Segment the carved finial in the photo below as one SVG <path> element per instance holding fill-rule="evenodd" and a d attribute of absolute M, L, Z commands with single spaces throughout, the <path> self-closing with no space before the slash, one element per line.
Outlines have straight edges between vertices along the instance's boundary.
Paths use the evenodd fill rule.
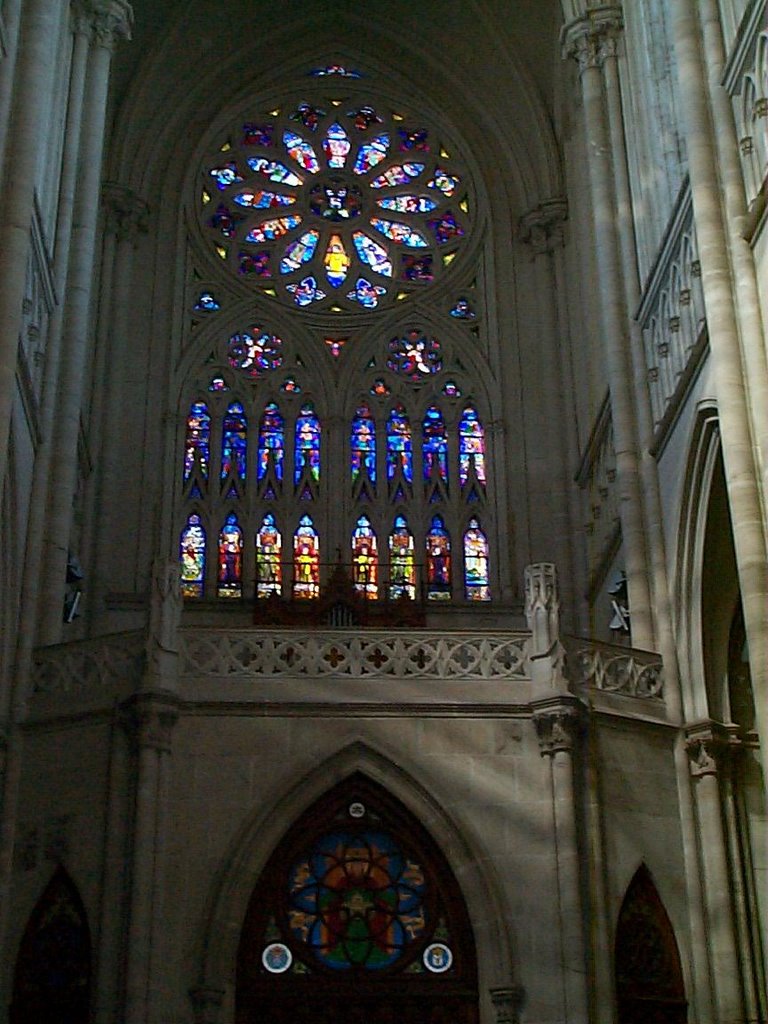
<path fill-rule="evenodd" d="M 529 565 L 525 571 L 525 590 L 526 598 L 525 611 L 528 627 L 532 634 L 532 653 L 539 654 L 548 652 L 557 641 L 559 632 L 559 602 L 556 567 L 553 563 L 542 562 Z"/>

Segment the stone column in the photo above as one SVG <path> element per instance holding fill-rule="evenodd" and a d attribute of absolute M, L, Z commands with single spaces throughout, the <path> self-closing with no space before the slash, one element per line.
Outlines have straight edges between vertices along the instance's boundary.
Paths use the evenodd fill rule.
<path fill-rule="evenodd" d="M 130 848 L 131 880 L 128 935 L 126 947 L 124 1024 L 145 1024 L 156 1019 L 157 994 L 162 974 L 160 937 L 163 925 L 162 857 L 167 814 L 167 779 L 171 754 L 171 734 L 179 713 L 179 704 L 172 694 L 147 690 L 136 694 L 123 705 L 124 721 L 135 750 L 135 809 Z"/>
<path fill-rule="evenodd" d="M 46 531 L 43 555 L 44 576 L 41 587 L 40 638 L 43 643 L 58 642 L 61 631 L 61 611 L 65 582 L 65 568 L 72 521 L 72 504 L 78 477 L 78 441 L 90 327 L 90 311 L 107 95 L 112 54 L 118 40 L 129 36 L 133 10 L 127 0 L 90 0 L 93 31 L 83 106 L 78 188 L 75 198 L 69 252 L 69 264 L 62 325 L 61 362 L 55 420 L 56 434 L 52 452 L 47 508 L 47 524 L 56 526 Z"/>
<path fill-rule="evenodd" d="M 742 355 L 732 284 L 733 274 L 721 204 L 722 189 L 717 164 L 717 139 L 712 128 L 705 63 L 697 18 L 699 4 L 689 0 L 670 0 L 687 152 L 709 334 L 710 351 L 721 432 L 723 456 L 749 650 L 758 732 L 764 739 L 761 750 L 764 775 L 768 777 L 768 659 L 768 556 L 759 483 L 759 470 L 755 457 L 747 394 L 747 367 Z M 723 139 L 720 146 L 727 147 L 727 139 Z"/>
<path fill-rule="evenodd" d="M 28 0 L 24 7 L 21 23 L 13 84 L 13 102 L 5 142 L 5 164 L 2 175 L 3 205 L 0 215 L 0 490 L 4 485 L 7 466 L 11 418 L 16 384 L 15 379 L 30 242 L 30 233 L 40 152 L 40 138 L 51 103 L 59 16 L 58 5 L 46 0 Z"/>
<path fill-rule="evenodd" d="M 691 775 L 694 781 L 694 796 L 699 833 L 706 920 L 707 943 L 713 992 L 716 1006 L 715 1019 L 726 1023 L 746 1020 L 735 919 L 718 774 L 729 755 L 729 735 L 725 727 L 707 721 L 689 727 L 686 733 Z"/>
<path fill-rule="evenodd" d="M 567 205 L 565 199 L 553 199 L 541 204 L 521 219 L 520 238 L 531 254 L 542 320 L 540 340 L 546 372 L 547 390 L 541 392 L 545 399 L 540 406 L 526 415 L 533 418 L 542 441 L 539 457 L 543 467 L 546 463 L 546 495 L 541 489 L 538 496 L 540 501 L 547 501 L 553 490 L 564 499 L 549 511 L 552 517 L 548 533 L 552 556 L 564 575 L 561 579 L 564 606 L 571 617 L 570 630 L 574 629 L 574 617 L 577 612 L 575 559 L 571 540 L 574 525 L 579 519 L 576 508 L 572 472 L 578 461 L 573 428 L 573 410 L 568 405 L 573 385 L 567 360 L 567 346 L 560 343 L 561 326 L 558 321 L 556 260 L 560 259 L 563 242 L 563 224 L 567 216 Z M 528 512 L 535 521 L 539 514 L 535 507 Z M 551 554 L 542 550 L 539 555 Z"/>
<path fill-rule="evenodd" d="M 495 1015 L 496 1024 L 520 1024 L 520 1013 L 524 999 L 524 992 L 521 986 L 514 985 L 502 987 L 497 987 L 490 989 L 490 993 Z"/>
<path fill-rule="evenodd" d="M 594 220 L 600 303 L 599 315 L 611 403 L 617 470 L 616 483 L 629 592 L 633 645 L 652 650 L 655 646 L 640 474 L 638 435 L 632 385 L 632 362 L 629 335 L 629 312 L 626 307 L 619 242 L 616 227 L 617 212 L 613 176 L 611 145 L 602 70 L 606 49 L 610 50 L 622 23 L 620 7 L 604 5 L 569 23 L 563 30 L 564 55 L 576 58 L 579 66 L 584 107 L 588 165 Z"/>
<path fill-rule="evenodd" d="M 0 9 L 0 17 L 3 47 L 0 51 L 0 168 L 5 164 L 5 142 L 12 96 L 19 27 L 21 0 L 5 0 Z M 2 175 L 0 175 L 0 187 L 2 187 Z"/>
<path fill-rule="evenodd" d="M 123 484 L 121 469 L 125 451 L 125 424 L 130 417 L 125 398 L 125 385 L 129 373 L 132 275 L 137 241 L 141 233 L 146 231 L 148 206 L 128 188 L 111 184 L 104 189 L 106 245 L 101 292 L 104 299 L 101 311 L 95 358 L 95 389 L 91 410 L 93 422 L 99 425 L 92 448 L 95 467 L 95 485 L 92 489 L 91 504 L 93 523 L 89 558 L 92 574 L 88 612 L 93 631 L 100 632 L 104 622 L 106 594 L 112 587 L 114 563 L 109 554 L 119 543 L 118 532 L 122 525 L 119 512 L 120 489 Z"/>
<path fill-rule="evenodd" d="M 577 837 L 580 795 L 576 784 L 574 763 L 585 727 L 585 707 L 578 698 L 563 694 L 531 702 L 533 719 L 539 740 L 542 757 L 549 757 L 557 879 L 557 896 L 559 920 L 558 940 L 560 949 L 563 1019 L 570 1024 L 585 1024 L 589 1018 L 587 940 L 585 930 L 579 850 Z"/>

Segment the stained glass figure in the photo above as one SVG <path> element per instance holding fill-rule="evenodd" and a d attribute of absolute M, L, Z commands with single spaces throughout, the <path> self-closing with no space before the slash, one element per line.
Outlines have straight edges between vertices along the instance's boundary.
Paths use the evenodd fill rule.
<path fill-rule="evenodd" d="M 447 482 L 448 471 L 447 458 L 447 450 L 448 446 L 446 430 L 441 411 L 435 406 L 431 406 L 426 412 L 423 423 L 423 474 L 425 481 L 429 481 L 436 475 L 442 480 Z"/>
<path fill-rule="evenodd" d="M 224 190 L 233 184 L 241 182 L 244 178 L 239 174 L 235 162 L 230 162 L 218 167 L 212 168 L 209 173 L 215 179 L 217 186 L 220 190 Z"/>
<path fill-rule="evenodd" d="M 219 310 L 221 308 L 220 303 L 216 300 L 211 292 L 207 292 L 201 292 L 194 307 L 193 307 L 195 311 L 200 311 L 211 312 Z"/>
<path fill-rule="evenodd" d="M 400 137 L 400 150 L 404 152 L 414 150 L 425 152 L 429 152 L 428 137 L 428 131 L 422 128 L 411 131 L 404 129 L 399 129 L 398 133 Z"/>
<path fill-rule="evenodd" d="M 488 543 L 485 533 L 481 530 L 478 519 L 474 517 L 469 521 L 468 528 L 464 534 L 463 542 L 464 546 L 464 557 L 465 595 L 467 600 L 474 601 L 490 601 L 489 572 L 489 558 Z"/>
<path fill-rule="evenodd" d="M 296 214 L 263 222 L 251 229 L 245 237 L 244 242 L 263 242 L 276 240 L 300 225 L 302 221 L 301 215 Z"/>
<path fill-rule="evenodd" d="M 374 124 L 379 124 L 383 123 L 383 119 L 377 115 L 374 108 L 368 105 L 365 105 L 356 110 L 348 111 L 348 116 L 353 119 L 354 125 L 357 130 L 361 132 L 365 131 Z"/>
<path fill-rule="evenodd" d="M 459 177 L 449 174 L 443 169 L 436 167 L 433 178 L 427 182 L 427 186 L 438 190 L 448 197 L 452 196 L 460 182 Z"/>
<path fill-rule="evenodd" d="M 445 528 L 443 519 L 439 515 L 432 518 L 430 529 L 426 539 L 427 600 L 450 600 L 451 594 L 451 551 L 450 536 Z"/>
<path fill-rule="evenodd" d="M 334 287 L 339 287 L 345 280 L 351 262 L 340 235 L 334 234 L 330 239 L 324 260 L 328 281 Z"/>
<path fill-rule="evenodd" d="M 294 482 L 298 485 L 306 469 L 313 480 L 319 480 L 320 474 L 320 448 L 321 430 L 319 421 L 312 406 L 308 404 L 303 406 L 296 422 L 295 433 Z"/>
<path fill-rule="evenodd" d="M 248 330 L 231 336 L 227 348 L 228 361 L 232 367 L 245 373 L 250 377 L 258 377 L 281 366 L 284 360 L 282 353 L 282 339 L 255 325 Z"/>
<path fill-rule="evenodd" d="M 268 147 L 272 145 L 274 126 L 273 124 L 267 124 L 245 123 L 243 126 L 243 139 L 242 144 L 249 146 L 261 146 Z"/>
<path fill-rule="evenodd" d="M 300 520 L 293 539 L 294 574 L 293 585 L 293 596 L 297 599 L 314 599 L 319 596 L 320 566 L 319 540 L 311 518 L 305 514 Z"/>
<path fill-rule="evenodd" d="M 403 406 L 399 404 L 393 407 L 387 421 L 387 474 L 388 480 L 392 480 L 400 469 L 406 481 L 412 482 L 413 463 L 412 440 L 410 422 Z"/>
<path fill-rule="evenodd" d="M 278 183 L 282 183 L 291 186 L 298 186 L 303 183 L 303 179 L 292 171 L 284 164 L 278 161 L 269 160 L 262 157 L 249 157 L 246 162 L 252 170 L 263 175 L 273 182 Z"/>
<path fill-rule="evenodd" d="M 476 319 L 476 315 L 467 299 L 462 297 L 458 299 L 455 305 L 450 311 L 450 315 L 457 319 L 472 320 Z"/>
<path fill-rule="evenodd" d="M 354 290 L 347 293 L 347 297 L 352 300 L 356 300 L 363 306 L 370 309 L 375 308 L 378 304 L 380 296 L 386 293 L 386 288 L 371 283 L 362 277 L 357 280 Z"/>
<path fill-rule="evenodd" d="M 323 148 L 330 168 L 343 168 L 348 154 L 351 148 L 351 144 L 347 135 L 343 128 L 337 121 L 328 128 L 326 137 L 323 142 Z"/>
<path fill-rule="evenodd" d="M 280 595 L 282 587 L 282 537 L 276 525 L 275 516 L 271 513 L 266 513 L 256 536 L 256 557 L 257 579 L 256 592 L 258 598 L 266 598 L 272 595 Z"/>
<path fill-rule="evenodd" d="M 221 479 L 226 479 L 230 474 L 240 480 L 245 480 L 246 474 L 247 421 L 242 404 L 235 402 L 229 405 L 223 423 L 221 473 Z"/>
<path fill-rule="evenodd" d="M 187 420 L 184 467 L 184 482 L 188 481 L 196 465 L 198 466 L 203 479 L 207 479 L 210 453 L 210 433 L 211 421 L 206 402 L 192 402 Z"/>
<path fill-rule="evenodd" d="M 234 196 L 234 202 L 243 207 L 255 209 L 265 209 L 293 205 L 296 201 L 296 197 L 273 192 L 260 190 L 255 192 L 250 190 L 245 190 Z"/>
<path fill-rule="evenodd" d="M 209 220 L 209 225 L 213 228 L 221 233 L 224 237 L 230 238 L 236 235 L 238 225 L 244 218 L 240 215 L 232 214 L 229 209 L 225 204 L 220 204 L 215 212 Z"/>
<path fill-rule="evenodd" d="M 295 302 L 298 306 L 303 307 L 308 305 L 315 301 L 320 301 L 326 297 L 324 292 L 319 288 L 316 278 L 310 275 L 304 278 L 298 283 L 290 284 L 286 286 L 287 291 L 293 294 Z"/>
<path fill-rule="evenodd" d="M 376 432 L 374 419 L 367 405 L 363 405 L 358 408 L 355 416 L 352 421 L 351 436 L 351 471 L 352 481 L 355 482 L 360 475 L 367 476 L 371 483 L 376 483 Z"/>
<path fill-rule="evenodd" d="M 454 381 L 447 381 L 443 387 L 442 392 L 444 396 L 452 398 L 460 397 L 462 393 L 461 390 Z"/>
<path fill-rule="evenodd" d="M 296 380 L 295 377 L 289 376 L 282 382 L 281 389 L 284 393 L 291 394 L 301 394 L 302 388 Z"/>
<path fill-rule="evenodd" d="M 227 517 L 219 535 L 218 554 L 219 558 L 218 567 L 218 581 L 217 592 L 219 597 L 228 598 L 238 598 L 242 596 L 242 550 L 243 544 L 242 531 L 239 526 L 236 514 L 230 513 Z"/>
<path fill-rule="evenodd" d="M 384 188 L 388 186 L 392 187 L 409 183 L 411 179 L 418 177 L 425 168 L 425 164 L 416 162 L 408 162 L 401 165 L 395 165 L 389 168 L 370 181 L 370 187 L 376 189 Z"/>
<path fill-rule="evenodd" d="M 398 515 L 394 518 L 393 529 L 389 536 L 390 582 L 389 589 L 389 597 L 393 600 L 405 599 L 414 600 L 416 596 L 416 577 L 414 540 L 404 516 Z"/>
<path fill-rule="evenodd" d="M 426 879 L 421 866 L 404 853 L 390 834 L 370 829 L 339 829 L 322 836 L 291 868 L 288 879 L 289 910 L 288 918 L 295 940 L 308 946 L 320 964 L 342 971 L 358 968 L 376 971 L 394 964 L 410 944 L 422 936 L 427 926 Z"/>
<path fill-rule="evenodd" d="M 390 143 L 390 137 L 386 132 L 373 137 L 370 142 L 368 142 L 360 146 L 353 170 L 358 175 L 366 174 L 387 157 Z"/>
<path fill-rule="evenodd" d="M 431 219 L 427 222 L 430 228 L 434 231 L 438 244 L 445 244 L 454 238 L 462 237 L 464 234 L 463 228 L 458 224 L 453 214 L 449 211 L 440 218 Z"/>
<path fill-rule="evenodd" d="M 312 174 L 317 174 L 321 168 L 314 150 L 312 146 L 295 133 L 290 131 L 283 132 L 283 141 L 290 156 L 305 170 Z"/>
<path fill-rule="evenodd" d="M 459 471 L 460 485 L 463 487 L 470 475 L 470 467 L 474 466 L 474 470 L 477 480 L 484 485 L 486 480 L 485 465 L 485 446 L 484 429 L 478 417 L 475 409 L 470 406 L 465 408 L 459 426 Z"/>
<path fill-rule="evenodd" d="M 402 213 L 424 213 L 429 212 L 436 208 L 437 203 L 425 196 L 421 196 L 410 194 L 406 194 L 393 197 L 384 198 L 377 200 L 377 205 L 384 209 Z"/>
<path fill-rule="evenodd" d="M 195 512 L 188 516 L 187 522 L 180 536 L 181 590 L 183 598 L 199 598 L 203 595 L 205 571 L 206 534 L 201 522 L 200 516 Z"/>
<path fill-rule="evenodd" d="M 362 192 L 356 185 L 350 185 L 338 178 L 333 178 L 329 181 L 315 185 L 310 192 L 310 209 L 314 214 L 332 222 L 342 222 L 357 217 L 360 212 L 362 204 Z"/>
<path fill-rule="evenodd" d="M 334 359 L 339 357 L 344 346 L 349 339 L 347 338 L 325 338 L 325 343 Z"/>
<path fill-rule="evenodd" d="M 386 237 L 397 243 L 414 248 L 426 247 L 428 243 L 423 235 L 403 222 L 389 221 L 374 217 L 370 219 L 371 225 Z"/>
<path fill-rule="evenodd" d="M 369 236 L 360 231 L 354 231 L 352 237 L 359 259 L 366 264 L 375 272 L 383 276 L 392 277 L 393 267 L 386 250 Z"/>
<path fill-rule="evenodd" d="M 299 121 L 307 128 L 312 131 L 316 130 L 322 117 L 325 116 L 326 111 L 305 102 L 299 105 L 296 112 L 291 116 L 291 120 L 295 120 Z"/>
<path fill-rule="evenodd" d="M 383 379 L 377 377 L 374 381 L 369 390 L 370 394 L 379 397 L 387 396 L 391 394 L 391 390 Z"/>
<path fill-rule="evenodd" d="M 267 251 L 263 251 L 256 253 L 250 253 L 241 251 L 238 257 L 239 263 L 238 265 L 240 274 L 246 276 L 253 276 L 261 278 L 268 278 L 272 276 L 269 266 L 270 253 Z"/>
<path fill-rule="evenodd" d="M 364 595 L 366 599 L 376 599 L 378 595 L 378 555 L 376 535 L 371 526 L 369 519 L 363 515 L 358 519 L 352 535 L 352 550 L 353 578 L 355 589 Z"/>
<path fill-rule="evenodd" d="M 421 330 L 411 329 L 404 336 L 391 339 L 388 346 L 390 354 L 386 364 L 389 369 L 414 382 L 418 381 L 425 376 L 439 372 L 442 367 L 441 347 L 438 340 L 427 337 Z"/>
<path fill-rule="evenodd" d="M 289 273 L 299 269 L 301 265 L 309 261 L 313 258 L 319 237 L 319 231 L 313 229 L 302 234 L 300 238 L 290 243 L 286 248 L 280 264 L 281 273 Z"/>
<path fill-rule="evenodd" d="M 223 377 L 219 376 L 214 376 L 209 383 L 207 390 L 210 392 L 225 392 L 230 390 L 230 388 Z"/>
<path fill-rule="evenodd" d="M 275 476 L 278 481 L 282 480 L 283 474 L 284 439 L 284 420 L 276 403 L 270 402 L 266 406 L 260 422 L 259 431 L 257 463 L 257 478 L 260 480 L 264 478 L 271 463 L 274 468 Z"/>
<path fill-rule="evenodd" d="M 362 77 L 360 72 L 346 68 L 341 65 L 335 64 L 330 65 L 323 69 L 315 69 L 308 73 L 315 77 L 335 76 L 356 79 Z"/>
<path fill-rule="evenodd" d="M 401 258 L 403 279 L 413 283 L 426 283 L 431 282 L 434 278 L 433 269 L 433 258 L 431 255 L 417 256 L 409 256 L 403 255 Z"/>

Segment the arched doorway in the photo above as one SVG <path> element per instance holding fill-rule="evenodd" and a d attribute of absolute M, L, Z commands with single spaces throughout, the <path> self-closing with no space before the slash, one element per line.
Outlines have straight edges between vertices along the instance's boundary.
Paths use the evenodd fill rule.
<path fill-rule="evenodd" d="M 641 864 L 628 888 L 618 917 L 615 946 L 615 969 L 619 1024 L 684 1024 L 688 1016 L 679 952 L 671 923 L 648 870 Z"/>
<path fill-rule="evenodd" d="M 236 1024 L 266 1020 L 296 1024 L 477 1024 L 477 977 L 474 939 L 465 903 L 447 861 L 420 822 L 381 787 L 357 773 L 331 790 L 294 824 L 270 858 L 254 890 L 245 918 L 238 950 Z"/>
<path fill-rule="evenodd" d="M 76 887 L 65 870 L 59 867 L 46 888 L 31 915 L 19 948 L 14 979 L 14 992 L 9 1014 L 10 1024 L 86 1024 L 89 1019 L 91 963 L 91 941 L 85 910 Z"/>

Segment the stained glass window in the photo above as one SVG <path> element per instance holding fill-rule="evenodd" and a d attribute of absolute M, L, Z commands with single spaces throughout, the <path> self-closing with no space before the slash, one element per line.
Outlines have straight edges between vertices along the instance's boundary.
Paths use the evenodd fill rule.
<path fill-rule="evenodd" d="M 398 403 L 391 411 L 387 421 L 387 475 L 389 480 L 393 479 L 400 469 L 405 480 L 411 483 L 412 479 L 412 443 L 410 423 L 403 406 Z"/>
<path fill-rule="evenodd" d="M 477 480 L 484 485 L 486 480 L 485 467 L 485 446 L 484 429 L 474 408 L 468 407 L 464 409 L 459 428 L 459 441 L 460 461 L 459 470 L 461 487 L 466 483 L 473 467 Z"/>
<path fill-rule="evenodd" d="M 200 516 L 195 512 L 188 516 L 187 522 L 180 536 L 181 590 L 183 598 L 202 598 L 204 588 L 206 549 L 206 534 L 201 522 Z"/>
<path fill-rule="evenodd" d="M 221 478 L 224 479 L 231 475 L 240 480 L 245 480 L 246 472 L 247 421 L 242 404 L 238 402 L 234 402 L 228 407 L 223 426 L 222 445 Z"/>
<path fill-rule="evenodd" d="M 228 347 L 228 358 L 231 366 L 244 372 L 253 378 L 282 366 L 283 360 L 281 339 L 257 326 L 253 326 L 248 330 L 231 336 Z"/>
<path fill-rule="evenodd" d="M 490 601 L 488 540 L 481 529 L 478 519 L 474 517 L 469 521 L 468 528 L 464 535 L 464 555 L 465 597 L 471 601 Z"/>
<path fill-rule="evenodd" d="M 204 167 L 200 224 L 223 261 L 254 284 L 266 286 L 276 268 L 288 278 L 276 297 L 303 310 L 319 305 L 339 311 L 365 311 L 407 296 L 410 283 L 422 288 L 438 278 L 467 236 L 470 225 L 468 184 L 440 143 L 438 133 L 403 114 L 377 110 L 360 97 L 351 96 L 342 108 L 318 79 L 314 91 L 324 95 L 316 101 L 307 100 L 231 126 L 225 163 L 220 152 Z M 390 287 L 399 272 L 401 255 L 403 293 Z M 263 247 L 258 254 L 251 254 L 242 244 L 252 242 Z M 370 272 L 382 278 L 374 284 L 366 276 Z M 330 289 L 321 286 L 327 279 Z"/>
<path fill-rule="evenodd" d="M 367 404 L 359 407 L 352 422 L 351 437 L 351 473 L 353 483 L 361 474 L 367 476 L 371 483 L 376 483 L 376 438 L 375 423 Z"/>
<path fill-rule="evenodd" d="M 283 470 L 284 440 L 284 421 L 276 403 L 270 401 L 265 408 L 259 427 L 258 456 L 257 474 L 260 481 L 266 474 L 270 465 L 274 467 L 276 480 L 282 480 Z"/>
<path fill-rule="evenodd" d="M 387 362 L 387 368 L 415 382 L 442 369 L 441 345 L 436 339 L 427 337 L 420 329 L 410 329 L 404 336 L 391 339 L 389 345 L 390 356 Z"/>
<path fill-rule="evenodd" d="M 293 539 L 294 570 L 293 597 L 299 599 L 313 599 L 319 597 L 320 569 L 319 539 L 311 518 L 307 514 L 301 518 Z"/>
<path fill-rule="evenodd" d="M 447 452 L 448 444 L 446 430 L 441 412 L 436 406 L 432 406 L 427 410 L 423 423 L 423 473 L 425 482 L 437 477 L 447 482 L 448 470 L 448 463 Z"/>
<path fill-rule="evenodd" d="M 296 421 L 295 436 L 294 479 L 296 485 L 300 482 L 305 472 L 315 481 L 319 480 L 320 474 L 320 426 L 319 421 L 311 405 L 304 405 Z"/>
<path fill-rule="evenodd" d="M 242 531 L 238 524 L 237 514 L 230 513 L 227 517 L 219 535 L 218 554 L 219 558 L 218 567 L 218 596 L 226 598 L 238 598 L 242 596 L 242 550 L 243 544 Z"/>
<path fill-rule="evenodd" d="M 394 600 L 403 599 L 414 600 L 416 595 L 416 578 L 414 544 L 413 536 L 408 528 L 407 522 L 404 516 L 399 515 L 394 518 L 393 529 L 389 537 L 390 576 L 389 597 Z"/>
<path fill-rule="evenodd" d="M 369 520 L 366 516 L 361 516 L 357 521 L 352 537 L 352 553 L 354 588 L 370 600 L 378 597 L 378 558 L 377 539 Z"/>
<path fill-rule="evenodd" d="M 431 600 L 449 600 L 451 596 L 451 550 L 450 537 L 441 516 L 433 516 L 426 540 L 427 598 Z"/>
<path fill-rule="evenodd" d="M 280 595 L 282 586 L 282 536 L 277 528 L 274 514 L 268 513 L 264 518 L 256 537 L 257 597 L 264 598 L 273 595 Z"/>
<path fill-rule="evenodd" d="M 184 482 L 189 479 L 196 465 L 198 466 L 203 479 L 207 479 L 210 453 L 210 417 L 207 405 L 202 402 L 193 402 L 187 420 L 186 442 L 184 466 Z"/>

